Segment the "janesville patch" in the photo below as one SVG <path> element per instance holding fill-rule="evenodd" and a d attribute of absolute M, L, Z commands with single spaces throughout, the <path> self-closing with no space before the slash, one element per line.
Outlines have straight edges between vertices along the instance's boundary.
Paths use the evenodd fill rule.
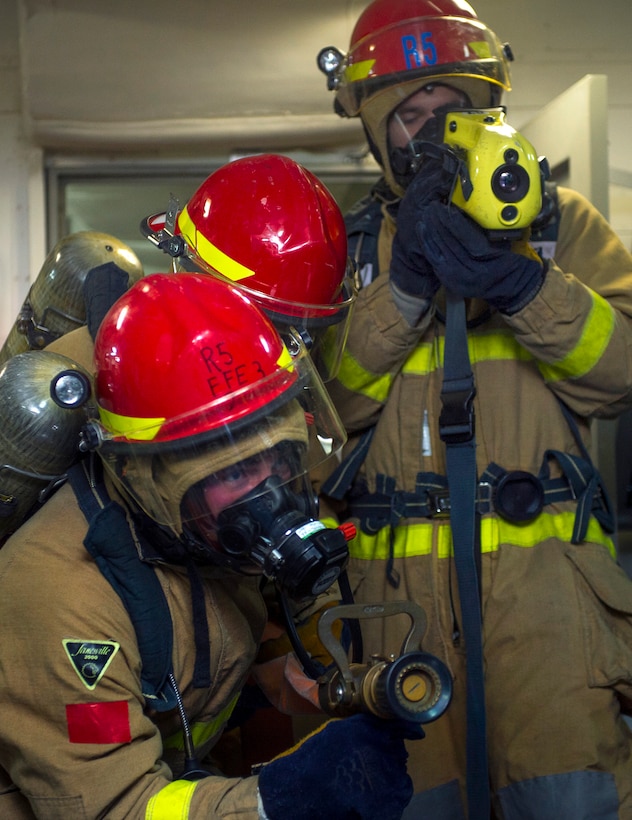
<path fill-rule="evenodd" d="M 67 655 L 73 667 L 84 684 L 90 691 L 93 691 L 121 646 L 115 641 L 96 641 L 72 639 L 63 639 L 62 642 Z"/>

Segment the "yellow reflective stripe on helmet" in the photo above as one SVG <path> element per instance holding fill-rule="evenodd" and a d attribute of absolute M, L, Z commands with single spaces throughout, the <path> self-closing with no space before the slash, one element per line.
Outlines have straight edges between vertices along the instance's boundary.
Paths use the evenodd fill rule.
<path fill-rule="evenodd" d="M 99 415 L 104 427 L 116 436 L 121 435 L 138 440 L 146 441 L 153 440 L 160 430 L 166 419 L 164 418 L 137 418 L 118 415 L 99 406 Z"/>
<path fill-rule="evenodd" d="M 367 60 L 361 61 L 345 67 L 344 72 L 344 77 L 347 82 L 352 82 L 362 80 L 367 78 L 376 61 L 375 59 L 371 59 Z"/>
<path fill-rule="evenodd" d="M 147 805 L 145 816 L 145 820 L 186 820 L 189 816 L 190 805 L 197 782 L 181 780 L 175 780 L 151 797 Z"/>
<path fill-rule="evenodd" d="M 288 349 L 283 343 L 281 352 L 278 359 L 276 363 L 279 367 L 284 369 L 287 368 L 290 373 L 293 369 L 293 360 L 291 355 Z"/>
<path fill-rule="evenodd" d="M 490 45 L 487 41 L 483 40 L 484 41 L 472 41 L 468 43 L 469 48 L 471 48 L 475 55 L 480 59 L 488 59 L 492 57 Z"/>
<path fill-rule="evenodd" d="M 197 230 L 189 215 L 186 206 L 178 216 L 178 225 L 183 237 L 188 244 L 203 261 L 215 270 L 232 281 L 237 282 L 243 279 L 254 276 L 255 272 L 228 256 L 213 244 Z"/>
<path fill-rule="evenodd" d="M 115 436 L 124 436 L 129 439 L 140 441 L 151 441 L 157 436 L 166 420 L 166 417 L 156 418 L 138 418 L 118 415 L 99 406 L 99 415 L 103 426 Z M 276 363 L 281 368 L 292 372 L 294 367 L 292 357 L 287 347 L 283 343 L 281 351 Z"/>
<path fill-rule="evenodd" d="M 570 378 L 576 378 L 586 374 L 598 363 L 612 336 L 615 324 L 615 316 L 613 308 L 604 298 L 593 292 L 592 297 L 593 303 L 585 324 L 583 332 L 579 341 L 575 348 L 562 359 L 554 364 L 540 364 L 539 369 L 546 381 L 550 382 Z"/>
<path fill-rule="evenodd" d="M 350 555 L 354 558 L 365 560 L 387 560 L 389 556 L 391 537 L 394 537 L 393 553 L 395 558 L 404 558 L 427 555 L 433 553 L 433 542 L 438 558 L 448 558 L 453 554 L 451 529 L 448 521 L 438 524 L 422 523 L 396 527 L 392 534 L 389 527 L 382 528 L 376 535 L 368 535 L 359 530 L 356 537 L 349 544 Z M 500 545 L 510 545 L 523 548 L 531 548 L 550 538 L 570 543 L 575 519 L 575 511 L 566 511 L 559 513 L 543 513 L 530 524 L 517 525 L 499 518 L 486 517 L 481 520 L 481 544 L 483 553 L 496 552 Z M 616 552 L 613 542 L 603 531 L 595 519 L 591 517 L 584 540 L 604 545 L 615 558 Z"/>
<path fill-rule="evenodd" d="M 191 726 L 191 733 L 193 744 L 197 746 L 201 745 L 220 731 L 228 720 L 234 709 L 240 694 L 236 694 L 224 709 L 210 721 L 196 723 Z M 164 740 L 163 747 L 167 749 L 184 750 L 184 744 L 182 732 L 178 733 Z"/>

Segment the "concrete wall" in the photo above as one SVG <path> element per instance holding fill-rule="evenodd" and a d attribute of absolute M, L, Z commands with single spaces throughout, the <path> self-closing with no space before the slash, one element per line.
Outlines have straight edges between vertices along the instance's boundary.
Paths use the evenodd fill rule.
<path fill-rule="evenodd" d="M 45 238 L 45 201 L 42 151 L 29 143 L 24 133 L 21 112 L 21 102 L 17 10 L 14 2 L 4 2 L 2 18 L 3 24 L 0 28 L 0 303 L 0 338 L 4 339 L 13 323 L 18 310 L 28 290 L 29 280 L 36 275 L 46 255 Z"/>
<path fill-rule="evenodd" d="M 606 15 L 596 22 L 580 14 L 571 27 L 556 14 L 541 13 L 542 36 L 533 41 L 532 30 L 521 32 L 522 24 L 512 4 L 499 4 L 493 0 L 479 0 L 477 6 L 480 16 L 514 43 L 518 51 L 515 66 L 514 89 L 508 100 L 512 124 L 517 128 L 540 108 L 550 91 L 557 93 L 578 79 L 578 72 L 608 75 L 608 122 L 610 137 L 610 221 L 628 248 L 632 248 L 632 161 L 629 148 L 629 134 L 632 127 L 632 88 L 629 81 L 630 55 L 627 40 L 632 4 L 627 0 L 613 0 Z M 45 181 L 42 150 L 28 140 L 20 106 L 29 94 L 20 67 L 18 8 L 25 8 L 19 0 L 3 0 L 0 38 L 0 341 L 6 337 L 32 280 L 36 276 L 47 253 L 46 238 Z M 577 25 L 594 30 L 595 48 L 587 49 L 588 34 L 578 34 Z M 554 29 L 558 46 L 553 52 L 547 45 L 546 32 Z M 534 7 L 545 6 L 547 0 L 534 0 Z M 619 46 L 624 32 L 625 49 Z M 523 102 L 516 106 L 517 94 Z"/>

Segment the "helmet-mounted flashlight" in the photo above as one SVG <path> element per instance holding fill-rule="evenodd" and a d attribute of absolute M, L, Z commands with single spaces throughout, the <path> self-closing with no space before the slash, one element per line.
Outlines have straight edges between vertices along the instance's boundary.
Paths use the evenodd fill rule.
<path fill-rule="evenodd" d="M 339 71 L 344 59 L 344 55 L 336 47 L 329 46 L 322 49 L 317 56 L 317 63 L 320 70 L 327 76 L 328 90 L 334 90 L 339 86 L 340 82 Z"/>

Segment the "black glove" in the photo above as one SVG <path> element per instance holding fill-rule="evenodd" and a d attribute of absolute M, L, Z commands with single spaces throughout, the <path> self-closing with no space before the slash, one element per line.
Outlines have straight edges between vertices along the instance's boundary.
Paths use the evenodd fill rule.
<path fill-rule="evenodd" d="M 271 761 L 263 767 L 259 775 L 259 791 L 265 813 L 272 820 L 323 820 L 349 820 L 360 817 L 364 820 L 398 820 L 413 794 L 412 782 L 406 770 L 407 753 L 403 738 L 423 738 L 421 727 L 399 721 L 383 720 L 362 713 L 348 718 L 329 721 L 292 751 Z"/>
<path fill-rule="evenodd" d="M 525 243 L 525 254 L 513 252 L 511 240 L 491 240 L 485 231 L 456 206 L 433 201 L 424 210 L 421 231 L 422 250 L 440 282 L 455 295 L 467 298 L 480 297 L 505 314 L 515 313 L 531 301 L 541 287 L 546 271 L 545 264 Z"/>
<path fill-rule="evenodd" d="M 424 157 L 421 168 L 412 181 L 400 203 L 397 215 L 397 231 L 393 241 L 390 274 L 391 282 L 404 294 L 421 298 L 431 299 L 441 285 L 422 249 L 420 227 L 425 210 L 429 203 L 445 195 L 446 191 L 445 169 L 440 158 Z"/>

